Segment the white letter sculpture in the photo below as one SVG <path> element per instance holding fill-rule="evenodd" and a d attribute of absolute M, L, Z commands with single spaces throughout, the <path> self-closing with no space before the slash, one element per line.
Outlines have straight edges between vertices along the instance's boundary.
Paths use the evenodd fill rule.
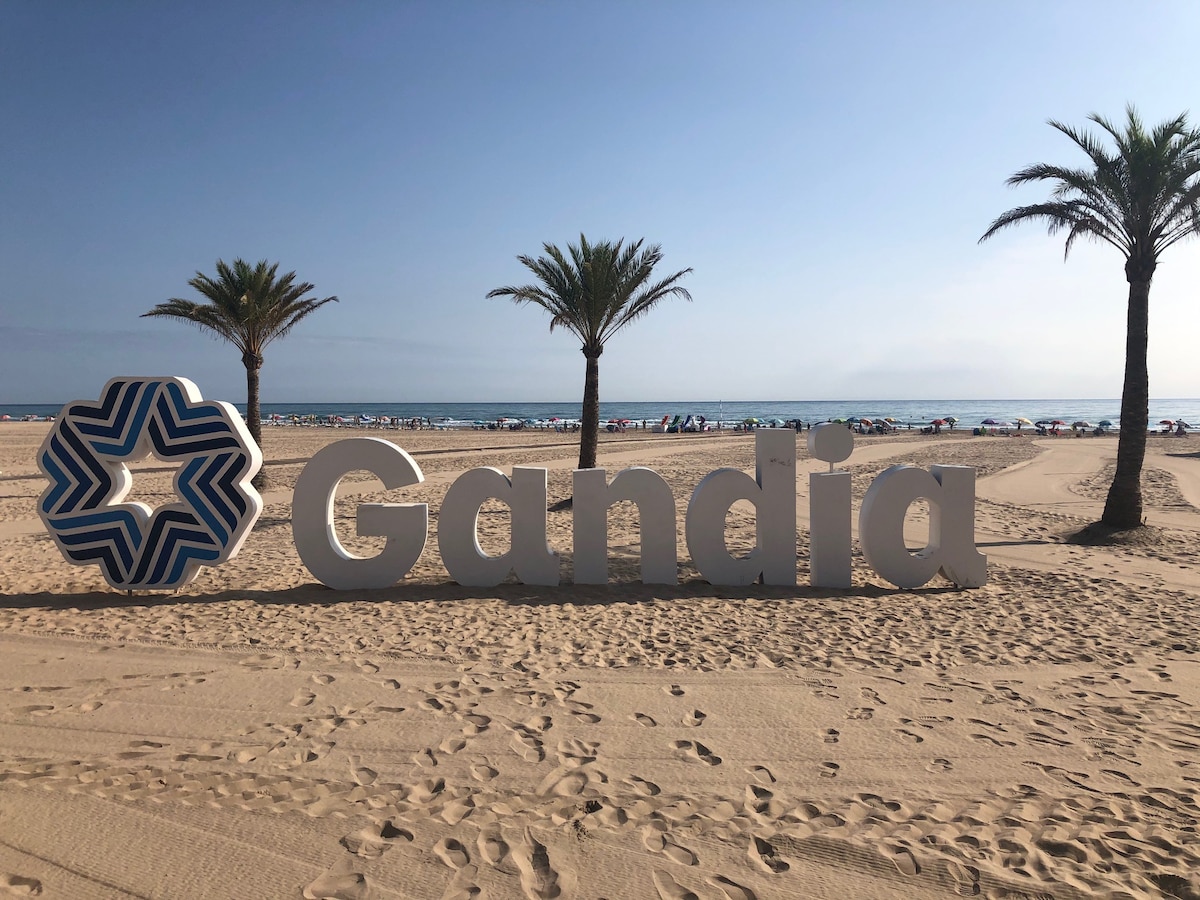
<path fill-rule="evenodd" d="M 388 587 L 404 577 L 424 551 L 428 530 L 428 506 L 424 504 L 359 504 L 356 514 L 358 535 L 384 536 L 388 539 L 382 552 L 373 558 L 361 558 L 345 550 L 338 539 L 334 523 L 334 505 L 337 485 L 348 472 L 366 470 L 377 476 L 388 490 L 424 482 L 422 470 L 409 454 L 391 442 L 376 438 L 354 438 L 333 443 L 319 450 L 301 472 L 293 494 L 292 525 L 295 545 L 302 562 L 317 579 L 334 590 L 373 589 Z"/>
<path fill-rule="evenodd" d="M 438 543 L 443 562 L 452 578 L 461 585 L 487 587 L 501 584 L 513 569 L 522 583 L 537 585 L 559 585 L 559 559 L 548 544 L 546 535 L 547 469 L 531 467 L 514 467 L 511 482 L 498 468 L 474 468 L 460 476 L 446 493 L 438 519 Z M 498 557 L 487 556 L 478 543 L 478 514 L 483 503 L 489 499 L 496 499 L 507 504 L 511 511 L 511 534 L 509 551 Z"/>
<path fill-rule="evenodd" d="M 686 514 L 685 532 L 688 549 L 698 570 L 713 585 L 751 585 L 761 576 L 766 585 L 796 585 L 796 434 L 790 429 L 759 429 L 756 433 L 756 479 L 751 479 L 745 472 L 730 468 L 719 469 L 706 476 L 693 492 Z M 746 557 L 735 558 L 728 551 L 725 539 L 725 519 L 727 511 L 736 500 L 748 500 L 756 506 L 756 547 Z"/>
<path fill-rule="evenodd" d="M 648 584 L 677 584 L 676 508 L 670 487 L 659 474 L 645 467 L 623 469 L 608 485 L 604 469 L 575 470 L 573 486 L 574 582 L 581 584 L 606 584 L 608 580 L 608 510 L 615 502 L 632 501 L 637 505 L 640 521 L 641 545 L 641 582 Z"/>
<path fill-rule="evenodd" d="M 815 587 L 830 588 L 851 588 L 851 477 L 849 471 L 833 469 L 834 464 L 846 460 L 852 453 L 854 444 L 853 433 L 839 422 L 813 425 L 808 434 L 807 445 L 811 455 L 830 464 L 830 471 L 810 473 L 810 584 Z"/>
<path fill-rule="evenodd" d="M 986 583 L 986 557 L 977 551 L 974 539 L 974 468 L 936 465 L 929 471 L 906 466 L 892 466 L 878 476 L 867 491 L 860 512 L 859 532 L 864 556 L 871 567 L 881 576 L 898 587 L 908 589 L 923 586 L 940 570 L 944 576 L 961 587 L 980 587 Z M 904 521 L 909 506 L 920 497 L 930 502 L 929 538 L 927 547 L 913 554 L 908 551 L 904 537 Z"/>

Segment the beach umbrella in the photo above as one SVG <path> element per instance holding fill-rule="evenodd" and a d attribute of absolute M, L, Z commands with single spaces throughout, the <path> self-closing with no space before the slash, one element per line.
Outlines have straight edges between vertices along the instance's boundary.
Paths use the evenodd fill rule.
<path fill-rule="evenodd" d="M 1086 421 L 1082 420 L 1078 420 L 1071 424 L 1073 428 L 1092 428 L 1092 425 Z"/>
<path fill-rule="evenodd" d="M 1033 424 L 1029 419 L 1022 417 L 1017 417 L 1014 421 L 1023 425 L 1031 425 Z"/>
<path fill-rule="evenodd" d="M 860 423 L 866 425 L 872 425 L 874 424 L 872 420 L 868 418 L 861 418 Z"/>
<path fill-rule="evenodd" d="M 1176 421 L 1172 420 L 1163 419 L 1165 420 L 1160 420 L 1159 425 L 1174 425 Z"/>
<path fill-rule="evenodd" d="M 1001 423 L 993 418 L 989 418 L 981 422 L 982 425 L 999 426 Z"/>
<path fill-rule="evenodd" d="M 748 417 L 743 420 L 744 424 L 757 424 L 761 421 L 757 418 L 753 417 Z"/>
<path fill-rule="evenodd" d="M 948 420 L 940 418 L 932 420 L 930 424 L 937 425 L 943 425 L 948 424 Z"/>
<path fill-rule="evenodd" d="M 11 419 L 10 415 L 6 414 L 2 414 L 4 415 L 0 415 L 0 420 L 7 421 Z"/>
<path fill-rule="evenodd" d="M 1114 423 L 1110 420 L 1106 419 L 1102 419 L 1098 424 L 1102 427 L 1112 427 Z"/>
<path fill-rule="evenodd" d="M 945 422 L 951 424 L 955 424 L 960 420 L 956 417 L 952 416 L 947 416 L 943 418 Z"/>
<path fill-rule="evenodd" d="M 892 417 L 884 417 L 883 421 L 888 422 L 886 423 L 892 424 L 896 423 L 896 419 Z"/>
<path fill-rule="evenodd" d="M 1054 419 L 1049 422 L 1049 424 L 1058 426 L 1060 425 L 1064 425 L 1067 423 L 1063 420 L 1059 419 Z"/>

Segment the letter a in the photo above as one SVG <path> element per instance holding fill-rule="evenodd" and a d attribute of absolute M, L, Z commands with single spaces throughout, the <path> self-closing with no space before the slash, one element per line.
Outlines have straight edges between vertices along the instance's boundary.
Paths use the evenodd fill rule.
<path fill-rule="evenodd" d="M 450 576 L 461 585 L 488 587 L 502 583 L 512 569 L 524 584 L 557 585 L 559 581 L 559 557 L 550 548 L 546 538 L 547 469 L 531 467 L 514 467 L 511 482 L 498 468 L 482 467 L 467 471 L 457 479 L 446 493 L 438 519 L 438 539 L 441 556 Z M 512 525 L 509 551 L 497 557 L 487 556 L 478 542 L 478 514 L 483 502 L 495 498 L 510 506 Z"/>
<path fill-rule="evenodd" d="M 876 477 L 865 495 L 860 512 L 859 532 L 864 558 L 878 574 L 898 587 L 908 589 L 923 586 L 940 570 L 945 577 L 962 587 L 979 587 L 987 582 L 986 557 L 977 551 L 974 541 L 974 468 L 953 466 L 933 466 L 932 471 L 897 465 L 889 468 Z M 909 506 L 919 498 L 926 498 L 931 506 L 928 545 L 917 552 L 909 553 L 904 534 L 904 522 Z"/>

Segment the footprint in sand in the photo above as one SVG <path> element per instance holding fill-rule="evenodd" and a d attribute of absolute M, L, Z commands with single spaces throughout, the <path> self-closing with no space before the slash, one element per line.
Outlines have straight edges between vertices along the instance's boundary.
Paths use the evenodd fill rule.
<path fill-rule="evenodd" d="M 838 730 L 832 728 L 828 728 L 821 731 L 820 733 L 824 742 L 828 744 L 834 744 L 838 743 L 840 734 Z"/>
<path fill-rule="evenodd" d="M 489 728 L 491 721 L 490 717 L 482 714 L 467 714 L 462 716 L 463 725 L 462 734 L 469 736 L 475 736 L 484 732 Z"/>
<path fill-rule="evenodd" d="M 464 846 L 458 841 L 447 836 L 438 841 L 433 847 L 434 854 L 451 869 L 458 870 L 469 864 L 469 856 Z"/>
<path fill-rule="evenodd" d="M 312 682 L 318 685 L 329 685 L 335 680 L 334 676 L 326 674 L 315 674 L 310 677 Z"/>
<path fill-rule="evenodd" d="M 860 689 L 860 694 L 863 698 L 879 705 L 887 705 L 881 697 L 878 692 L 871 688 L 864 687 Z"/>
<path fill-rule="evenodd" d="M 753 890 L 722 875 L 716 875 L 707 879 L 708 884 L 719 889 L 727 900 L 757 900 L 757 896 Z"/>
<path fill-rule="evenodd" d="M 661 900 L 699 900 L 698 895 L 677 883 L 668 873 L 656 870 L 652 874 L 652 879 L 656 890 Z"/>
<path fill-rule="evenodd" d="M 481 858 L 491 866 L 498 866 L 509 853 L 509 846 L 503 839 L 497 827 L 481 830 L 477 840 L 477 846 Z"/>
<path fill-rule="evenodd" d="M 658 722 L 649 715 L 639 712 L 635 712 L 631 717 L 639 724 L 645 727 L 656 727 Z"/>
<path fill-rule="evenodd" d="M 767 841 L 751 834 L 748 852 L 749 858 L 754 863 L 770 874 L 781 874 L 789 869 L 790 865 L 778 856 L 773 846 Z"/>
<path fill-rule="evenodd" d="M 395 843 L 404 842 L 412 842 L 414 837 L 411 831 L 395 825 L 389 820 L 379 824 L 372 824 L 342 838 L 340 842 L 348 851 L 363 858 L 371 859 L 378 858 Z"/>
<path fill-rule="evenodd" d="M 1017 742 L 1008 741 L 995 738 L 991 736 L 980 733 L 975 733 L 970 735 L 971 738 L 977 741 L 990 744 L 996 747 L 1015 747 Z"/>
<path fill-rule="evenodd" d="M 760 813 L 766 813 L 774 796 L 772 791 L 764 787 L 753 785 L 747 785 L 746 794 L 747 802 L 754 811 Z"/>
<path fill-rule="evenodd" d="M 654 820 L 642 828 L 642 843 L 645 849 L 651 852 L 658 853 L 664 850 L 666 844 L 665 827 L 665 823 L 657 820 Z"/>
<path fill-rule="evenodd" d="M 904 847 L 898 846 L 886 847 L 892 862 L 900 874 L 911 877 L 917 875 L 921 870 L 919 865 L 911 851 Z"/>
<path fill-rule="evenodd" d="M 635 775 L 631 775 L 629 781 L 636 792 L 645 796 L 655 796 L 662 792 L 658 784 Z"/>
<path fill-rule="evenodd" d="M 482 896 L 482 889 L 474 881 L 478 873 L 477 867 L 473 865 L 468 865 L 457 871 L 441 896 L 441 900 L 473 900 Z"/>
<path fill-rule="evenodd" d="M 429 804 L 445 790 L 446 786 L 445 778 L 426 778 L 411 787 L 410 798 L 414 801 L 421 804 Z"/>
<path fill-rule="evenodd" d="M 746 770 L 755 780 L 761 784 L 769 784 L 776 783 L 777 779 L 769 769 L 763 766 L 752 766 Z"/>
<path fill-rule="evenodd" d="M 470 774 L 475 780 L 483 782 L 490 781 L 499 775 L 499 770 L 492 766 L 485 763 L 477 763 L 470 766 Z"/>
<path fill-rule="evenodd" d="M 528 825 L 524 830 L 522 843 L 511 851 L 513 860 L 520 874 L 521 885 L 527 897 L 531 900 L 553 900 L 563 894 L 559 883 L 559 874 L 552 866 L 547 848 L 533 834 Z"/>
<path fill-rule="evenodd" d="M 43 888 L 42 884 L 38 879 L 19 875 L 12 873 L 0 873 L 0 887 L 4 888 L 6 893 L 15 896 L 38 896 L 42 894 Z"/>
<path fill-rule="evenodd" d="M 853 720 L 870 720 L 873 716 L 874 710 L 870 707 L 856 707 L 847 712 L 846 718 Z"/>
<path fill-rule="evenodd" d="M 697 727 L 701 725 L 708 716 L 697 708 L 683 717 L 682 724 L 689 727 Z"/>
<path fill-rule="evenodd" d="M 305 689 L 298 689 L 289 704 L 294 707 L 305 707 L 311 705 L 317 696 L 312 692 Z"/>
<path fill-rule="evenodd" d="M 1055 747 L 1063 747 L 1071 745 L 1072 742 L 1035 732 L 1025 734 L 1026 740 L 1032 743 L 1044 744 Z"/>
<path fill-rule="evenodd" d="M 670 859 L 677 864 L 685 866 L 695 866 L 698 862 L 698 858 L 694 852 L 676 843 L 669 838 L 665 838 L 662 852 Z"/>
<path fill-rule="evenodd" d="M 361 786 L 369 786 L 373 784 L 378 777 L 378 773 L 374 770 L 368 767 L 355 765 L 351 768 L 351 773 L 355 783 Z"/>
<path fill-rule="evenodd" d="M 542 743 L 535 738 L 526 736 L 516 735 L 510 743 L 510 748 L 519 756 L 527 762 L 536 763 L 540 762 L 545 758 L 545 754 Z"/>
<path fill-rule="evenodd" d="M 837 777 L 841 766 L 836 763 L 827 761 L 822 763 L 820 769 L 820 777 L 831 778 Z"/>
<path fill-rule="evenodd" d="M 946 864 L 947 871 L 951 879 L 955 883 L 956 893 L 961 896 L 972 896 L 980 894 L 980 876 L 979 869 L 973 866 L 950 859 Z"/>
<path fill-rule="evenodd" d="M 685 692 L 681 686 L 677 684 L 673 684 L 664 687 L 663 690 L 670 695 L 676 697 L 683 696 Z"/>
<path fill-rule="evenodd" d="M 352 871 L 348 863 L 340 863 L 335 865 L 304 888 L 302 895 L 306 900 L 365 900 L 368 896 L 368 882 L 363 874 Z"/>
<path fill-rule="evenodd" d="M 273 654 L 260 654 L 247 657 L 239 661 L 239 665 L 256 670 L 285 668 L 288 664 L 287 660 L 281 656 Z M 296 660 L 294 664 L 298 665 L 300 661 Z"/>
<path fill-rule="evenodd" d="M 923 737 L 906 729 L 901 728 L 899 729 L 893 729 L 896 733 L 910 740 L 914 743 L 921 743 L 925 740 Z"/>
<path fill-rule="evenodd" d="M 932 773 L 938 774 L 950 771 L 954 767 L 950 760 L 943 758 L 935 758 L 926 766 L 926 770 Z"/>
<path fill-rule="evenodd" d="M 685 757 L 699 761 L 711 766 L 721 765 L 722 759 L 713 754 L 711 750 L 701 743 L 683 740 L 673 742 L 671 746 L 676 750 L 681 752 Z"/>
<path fill-rule="evenodd" d="M 21 713 L 33 716 L 45 716 L 54 712 L 56 708 L 52 705 L 29 705 L 15 708 L 15 712 Z"/>

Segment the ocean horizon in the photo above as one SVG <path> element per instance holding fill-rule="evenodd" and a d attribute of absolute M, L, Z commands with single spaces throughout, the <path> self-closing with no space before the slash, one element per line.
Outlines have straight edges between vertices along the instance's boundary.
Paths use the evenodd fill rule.
<path fill-rule="evenodd" d="M 734 424 L 748 419 L 817 422 L 856 416 L 875 420 L 890 417 L 901 425 L 921 426 L 936 418 L 957 418 L 959 427 L 975 426 L 990 418 L 1010 422 L 1021 416 L 1030 420 L 1061 419 L 1069 423 L 1082 419 L 1094 425 L 1105 419 L 1119 425 L 1120 399 L 1107 399 L 869 400 L 773 401 L 600 401 L 600 422 L 617 419 L 651 423 L 680 416 L 702 416 L 708 421 Z M 330 403 L 278 402 L 261 403 L 264 422 L 276 417 L 285 422 L 294 416 L 324 418 L 340 416 L 349 421 L 357 417 L 419 419 L 453 427 L 507 420 L 579 420 L 582 402 L 535 402 L 531 401 L 427 403 L 347 401 Z M 1200 425 L 1200 398 L 1154 398 L 1148 403 L 1152 428 L 1162 420 L 1182 420 Z M 27 416 L 57 416 L 65 404 L 0 404 L 0 413 L 15 421 Z M 230 400 L 244 415 L 246 403 Z"/>

